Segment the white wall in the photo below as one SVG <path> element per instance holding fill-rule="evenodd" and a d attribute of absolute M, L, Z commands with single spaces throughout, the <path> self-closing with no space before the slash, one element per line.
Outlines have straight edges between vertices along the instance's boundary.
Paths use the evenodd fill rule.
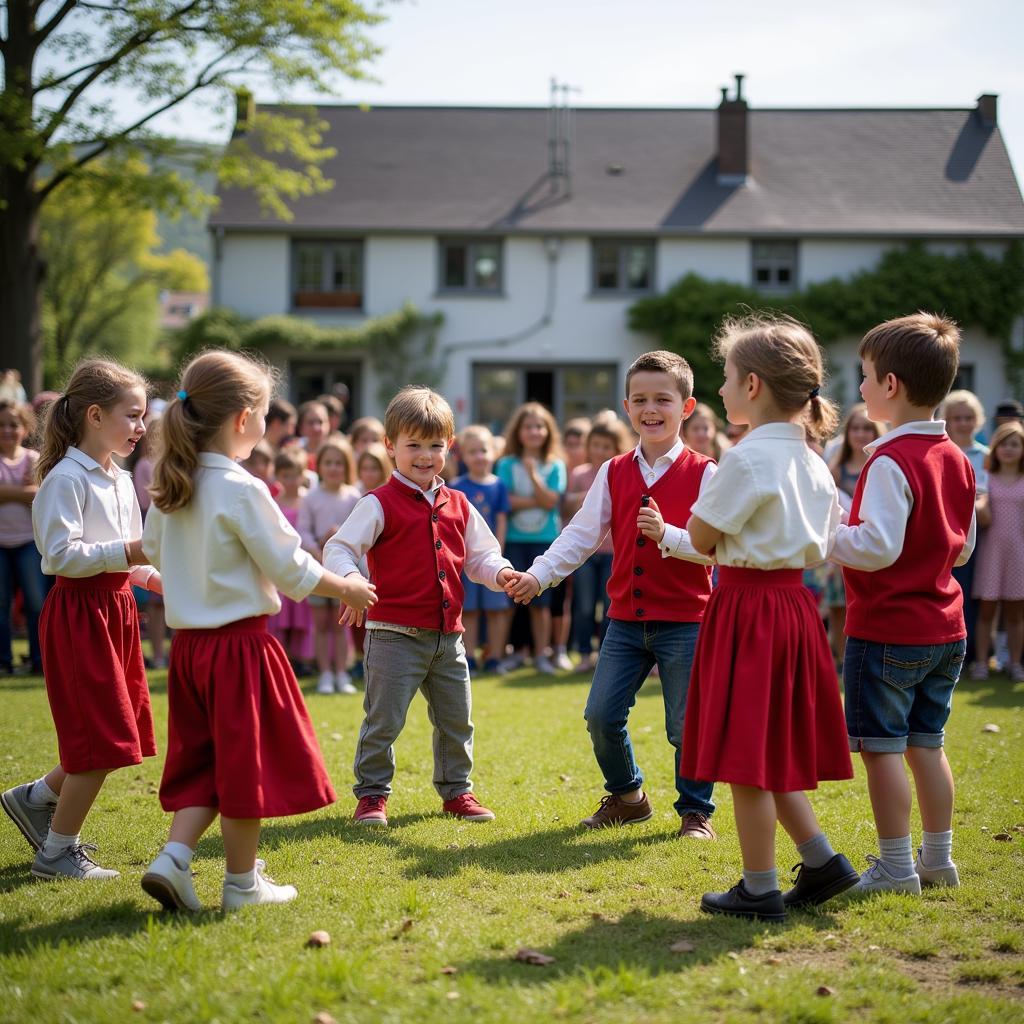
<path fill-rule="evenodd" d="M 255 234 L 226 234 L 221 242 L 219 260 L 216 256 L 213 271 L 215 282 L 215 301 L 220 305 L 235 309 L 244 316 L 254 318 L 288 312 L 290 304 L 290 242 L 287 236 L 271 233 Z"/>

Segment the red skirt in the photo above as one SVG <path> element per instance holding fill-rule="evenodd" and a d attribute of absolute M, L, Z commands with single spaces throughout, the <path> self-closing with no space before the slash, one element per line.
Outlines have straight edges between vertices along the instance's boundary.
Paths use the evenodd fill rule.
<path fill-rule="evenodd" d="M 143 660 L 137 609 L 126 573 L 106 573 L 84 578 L 58 577 L 44 603 L 39 622 L 40 643 L 47 694 L 57 734 L 60 765 L 71 774 L 103 769 L 111 770 L 137 764 L 156 751 L 149 695 Z"/>
<path fill-rule="evenodd" d="M 171 648 L 168 675 L 168 749 L 160 790 L 161 805 L 167 812 L 192 807 L 217 807 L 225 817 L 246 819 L 301 814 L 330 804 L 336 800 L 298 683 L 280 642 L 267 632 L 267 616 L 259 616 L 212 629 L 176 631 Z"/>
<path fill-rule="evenodd" d="M 684 778 L 740 784 L 777 792 L 815 789 L 819 781 L 849 779 L 853 773 L 837 677 L 826 634 L 810 591 L 802 584 L 802 570 L 762 570 L 722 567 L 699 633 L 687 699 L 680 773 Z"/>

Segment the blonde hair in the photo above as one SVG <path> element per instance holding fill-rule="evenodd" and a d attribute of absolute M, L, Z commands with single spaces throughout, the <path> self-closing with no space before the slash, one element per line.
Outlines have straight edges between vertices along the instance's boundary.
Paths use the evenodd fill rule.
<path fill-rule="evenodd" d="M 491 454 L 493 454 L 494 444 L 494 437 L 488 426 L 477 424 L 473 424 L 464 428 L 458 435 L 458 444 L 461 451 L 470 440 L 475 438 L 484 442 Z"/>
<path fill-rule="evenodd" d="M 376 462 L 379 466 L 383 475 L 382 484 L 387 482 L 392 474 L 392 465 L 391 460 L 384 445 L 378 442 L 372 442 L 360 454 L 356 462 L 357 471 L 363 460 L 368 458 Z"/>
<path fill-rule="evenodd" d="M 990 447 L 988 455 L 985 457 L 984 468 L 990 472 L 997 472 L 1001 467 L 1001 463 L 997 454 L 997 447 L 1011 436 L 1016 435 L 1024 442 L 1024 426 L 1018 421 L 1012 421 L 999 426 L 994 433 L 989 443 Z M 1024 453 L 1018 465 L 1018 472 L 1024 472 Z"/>
<path fill-rule="evenodd" d="M 359 443 L 361 435 L 368 433 L 374 434 L 374 442 L 380 442 L 385 433 L 384 425 L 377 417 L 368 416 L 358 418 L 350 425 L 348 433 L 350 442 L 353 446 Z"/>
<path fill-rule="evenodd" d="M 720 359 L 730 359 L 741 375 L 754 374 L 764 383 L 779 411 L 791 414 L 807 407 L 803 423 L 809 436 L 822 442 L 835 433 L 838 420 L 837 406 L 819 393 L 826 380 L 822 352 L 809 329 L 791 316 L 752 315 L 725 319 L 715 339 L 714 348 Z"/>
<path fill-rule="evenodd" d="M 31 437 L 36 427 L 36 418 L 32 407 L 27 403 L 3 398 L 0 402 L 0 414 L 7 412 L 11 413 L 20 423 L 27 439 Z"/>
<path fill-rule="evenodd" d="M 170 401 L 161 419 L 158 433 L 159 451 L 155 464 L 151 492 L 154 505 L 166 514 L 185 507 L 192 499 L 194 488 L 194 472 L 198 464 L 198 454 L 209 446 L 218 432 L 228 419 L 246 409 L 256 409 L 271 397 L 276 377 L 270 367 L 246 355 L 213 349 L 196 357 L 184 369 L 176 397 Z"/>
<path fill-rule="evenodd" d="M 711 445 L 714 458 L 719 461 L 722 455 L 730 446 L 728 440 L 724 435 L 724 423 L 714 409 L 706 403 L 697 403 L 691 415 L 682 421 L 681 428 L 681 436 L 684 440 L 688 440 L 688 435 L 697 417 L 703 417 L 711 423 L 713 430 Z"/>
<path fill-rule="evenodd" d="M 986 417 L 984 407 L 976 394 L 969 390 L 961 389 L 949 392 L 940 408 L 939 418 L 946 419 L 951 408 L 958 405 L 966 405 L 975 413 L 978 429 L 985 423 Z"/>
<path fill-rule="evenodd" d="M 64 457 L 68 449 L 79 444 L 83 436 L 85 413 L 95 404 L 105 411 L 111 409 L 130 389 L 137 388 L 147 391 L 147 381 L 142 376 L 118 363 L 104 359 L 85 359 L 76 366 L 62 394 L 50 404 L 46 414 L 39 460 L 36 469 L 37 480 L 41 482 Z"/>
<path fill-rule="evenodd" d="M 523 456 L 523 447 L 518 435 L 524 421 L 530 417 L 538 418 L 545 424 L 548 434 L 542 450 L 542 462 L 554 458 L 561 459 L 563 455 L 558 426 L 551 412 L 539 402 L 528 402 L 519 406 L 513 413 L 508 422 L 504 433 L 505 439 L 505 455 L 519 457 Z"/>
<path fill-rule="evenodd" d="M 326 453 L 335 452 L 341 455 L 345 469 L 345 477 L 344 482 L 347 486 L 352 484 L 356 473 L 354 453 L 348 441 L 343 435 L 336 433 L 325 438 L 316 454 L 316 469 L 318 476 L 321 476 L 321 464 Z"/>
<path fill-rule="evenodd" d="M 862 418 L 870 425 L 874 432 L 874 439 L 878 439 L 887 432 L 886 424 L 869 418 L 866 403 L 857 403 L 851 407 L 842 423 L 841 430 L 842 441 L 839 450 L 833 459 L 831 467 L 836 470 L 842 467 L 853 455 L 853 448 L 849 439 L 849 432 L 854 419 L 858 417 Z"/>
<path fill-rule="evenodd" d="M 308 470 L 308 459 L 304 450 L 297 447 L 284 447 L 276 456 L 274 460 L 274 470 L 277 475 L 291 471 L 298 472 L 301 476 Z"/>
<path fill-rule="evenodd" d="M 601 438 L 611 441 L 615 449 L 616 455 L 624 454 L 630 447 L 629 437 L 623 424 L 617 418 L 612 420 L 608 419 L 593 422 L 586 438 L 589 457 L 589 445 L 591 440 Z"/>
<path fill-rule="evenodd" d="M 393 446 L 402 432 L 417 438 L 442 437 L 447 440 L 455 436 L 454 415 L 448 403 L 441 395 L 429 388 L 421 385 L 408 385 L 400 390 L 387 407 L 384 420 L 384 433 Z"/>

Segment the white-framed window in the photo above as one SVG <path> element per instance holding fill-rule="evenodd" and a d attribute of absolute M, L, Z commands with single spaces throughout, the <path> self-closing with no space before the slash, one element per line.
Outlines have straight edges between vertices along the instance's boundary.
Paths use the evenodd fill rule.
<path fill-rule="evenodd" d="M 596 294 L 639 294 L 652 292 L 655 287 L 655 244 L 650 240 L 608 239 L 593 239 L 592 244 L 592 292 Z"/>
<path fill-rule="evenodd" d="M 333 240 L 294 240 L 292 244 L 292 304 L 294 308 L 334 309 L 338 308 L 361 309 L 363 305 L 363 241 L 356 239 L 337 239 Z"/>
<path fill-rule="evenodd" d="M 777 294 L 784 294 L 794 291 L 798 286 L 798 242 L 790 240 L 762 240 L 752 242 L 752 286 L 760 291 Z"/>
<path fill-rule="evenodd" d="M 465 293 L 497 295 L 501 293 L 503 284 L 503 247 L 500 239 L 442 238 L 439 243 L 439 270 L 438 291 L 459 294 Z"/>

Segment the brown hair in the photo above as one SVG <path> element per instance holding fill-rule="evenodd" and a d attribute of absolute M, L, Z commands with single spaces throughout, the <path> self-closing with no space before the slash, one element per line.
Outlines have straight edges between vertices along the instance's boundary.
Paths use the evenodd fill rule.
<path fill-rule="evenodd" d="M 295 471 L 304 475 L 308 467 L 308 461 L 305 451 L 297 447 L 284 447 L 276 456 L 274 460 L 275 475 L 284 472 Z"/>
<path fill-rule="evenodd" d="M 380 442 L 373 442 L 367 446 L 357 459 L 357 469 L 364 459 L 369 458 L 377 462 L 381 469 L 383 474 L 383 484 L 389 480 L 392 473 L 392 463 L 385 447 Z"/>
<path fill-rule="evenodd" d="M 805 428 L 812 439 L 823 441 L 834 435 L 838 421 L 837 406 L 819 393 L 826 380 L 822 351 L 808 328 L 791 317 L 753 314 L 740 317 L 726 318 L 714 340 L 715 353 L 724 361 L 728 357 L 741 375 L 755 374 L 768 389 L 779 412 L 791 414 L 808 407 L 804 419 Z"/>
<path fill-rule="evenodd" d="M 562 430 L 562 436 L 563 442 L 568 436 L 578 435 L 585 442 L 590 432 L 592 425 L 591 421 L 585 417 L 578 417 L 570 419 L 566 422 Z"/>
<path fill-rule="evenodd" d="M 161 419 L 158 433 L 159 451 L 155 464 L 151 492 L 154 504 L 165 514 L 189 505 L 193 495 L 195 471 L 199 453 L 208 447 L 227 420 L 247 408 L 255 409 L 268 400 L 275 384 L 275 375 L 270 367 L 242 354 L 213 349 L 197 356 L 184 369 L 176 397 L 170 401 Z"/>
<path fill-rule="evenodd" d="M 384 424 L 380 420 L 375 417 L 361 417 L 356 420 L 350 425 L 349 432 L 349 439 L 353 446 L 359 442 L 360 436 L 364 433 L 369 432 L 374 434 L 378 443 L 385 432 Z"/>
<path fill-rule="evenodd" d="M 297 413 L 295 407 L 285 399 L 275 398 L 270 404 L 266 418 L 267 425 L 280 421 L 285 422 L 294 417 L 297 425 Z"/>
<path fill-rule="evenodd" d="M 132 387 L 147 391 L 147 381 L 139 374 L 115 362 L 104 359 L 85 359 L 77 365 L 62 394 L 50 404 L 46 414 L 41 450 L 36 469 L 37 480 L 41 483 L 71 448 L 82 441 L 85 415 L 88 409 L 95 404 L 105 411 L 111 409 Z"/>
<path fill-rule="evenodd" d="M 408 385 L 400 390 L 387 407 L 384 420 L 384 433 L 393 446 L 402 432 L 417 438 L 442 437 L 447 441 L 455 436 L 454 415 L 448 403 L 441 395 L 429 388 L 421 385 Z"/>
<path fill-rule="evenodd" d="M 324 413 L 324 419 L 328 421 L 328 425 L 327 429 L 329 430 L 329 414 L 327 409 L 320 400 L 312 400 L 301 403 L 297 411 L 296 429 L 300 436 L 305 417 L 312 411 L 318 409 Z"/>
<path fill-rule="evenodd" d="M 341 455 L 345 468 L 344 484 L 351 485 L 355 477 L 355 460 L 351 445 L 343 435 L 336 433 L 325 438 L 316 454 L 316 473 L 321 476 L 321 464 L 326 452 L 334 452 Z"/>
<path fill-rule="evenodd" d="M 335 396 L 327 394 L 322 394 L 315 400 L 327 410 L 329 417 L 333 416 L 341 420 L 344 415 L 344 404 Z"/>
<path fill-rule="evenodd" d="M 692 369 L 684 358 L 676 353 L 665 350 L 657 350 L 642 354 L 630 365 L 625 378 L 625 389 L 627 398 L 632 377 L 639 372 L 659 372 L 669 374 L 684 400 L 692 397 L 694 384 Z"/>
<path fill-rule="evenodd" d="M 15 416 L 21 424 L 27 438 L 31 436 L 36 426 L 36 416 L 30 404 L 7 399 L 2 399 L 0 403 L 0 414 L 8 412 Z"/>
<path fill-rule="evenodd" d="M 890 372 L 904 384 L 908 401 L 915 406 L 934 409 L 940 404 L 953 385 L 959 366 L 960 333 L 955 321 L 937 314 L 920 311 L 915 314 L 887 321 L 871 329 L 860 343 L 858 355 L 872 361 L 878 383 Z"/>
<path fill-rule="evenodd" d="M 985 457 L 984 468 L 990 472 L 996 472 L 1002 467 L 997 454 L 997 447 L 1012 435 L 1017 435 L 1024 443 L 1024 426 L 1018 421 L 1012 421 L 998 427 L 991 438 L 989 454 Z M 1018 471 L 1024 472 L 1024 454 L 1018 466 Z"/>
<path fill-rule="evenodd" d="M 518 436 L 523 422 L 530 417 L 538 418 L 546 425 L 548 433 L 542 452 L 542 462 L 554 458 L 562 458 L 561 442 L 558 426 L 551 412 L 539 402 L 528 402 L 521 405 L 514 411 L 507 424 L 504 432 L 505 440 L 505 455 L 519 457 L 523 456 L 523 448 Z"/>
<path fill-rule="evenodd" d="M 874 431 L 874 438 L 877 439 L 886 433 L 886 425 L 869 417 L 865 403 L 857 403 L 851 407 L 842 424 L 841 430 L 842 442 L 839 450 L 831 462 L 831 468 L 838 470 L 853 456 L 853 448 L 849 438 L 850 427 L 855 418 L 860 417 L 867 421 Z"/>
<path fill-rule="evenodd" d="M 615 447 L 616 455 L 624 454 L 630 447 L 627 432 L 619 420 L 609 421 L 601 420 L 592 424 L 586 439 L 588 446 L 591 439 L 596 438 L 603 438 L 611 441 Z"/>

